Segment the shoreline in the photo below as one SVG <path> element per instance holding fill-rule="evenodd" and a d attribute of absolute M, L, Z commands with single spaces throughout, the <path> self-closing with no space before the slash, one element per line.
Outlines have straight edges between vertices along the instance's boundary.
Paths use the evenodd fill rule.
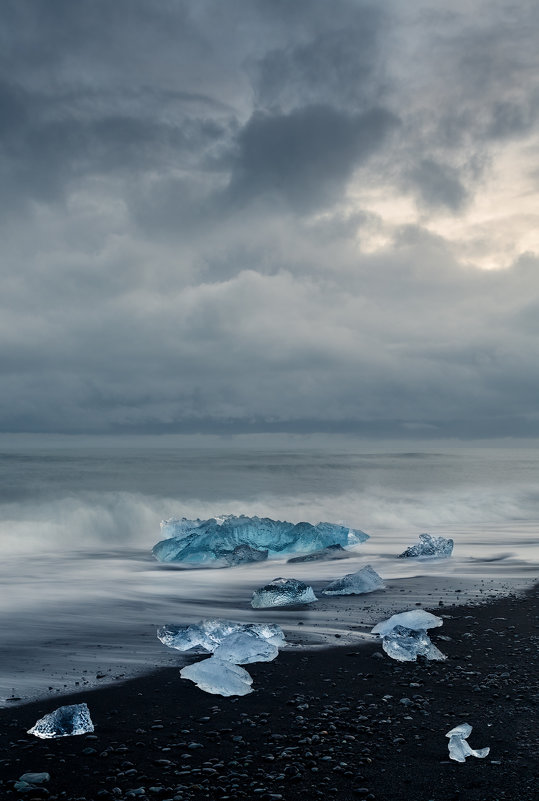
<path fill-rule="evenodd" d="M 1 630 L 2 660 L 0 667 L 0 708 L 42 700 L 61 702 L 63 697 L 83 689 L 99 688 L 152 673 L 156 668 L 176 666 L 179 653 L 162 645 L 156 638 L 156 630 L 165 623 L 192 622 L 210 618 L 222 618 L 248 622 L 278 623 L 285 632 L 290 649 L 307 648 L 317 650 L 335 645 L 355 647 L 370 636 L 371 629 L 378 622 L 405 608 L 419 604 L 424 608 L 447 608 L 454 605 L 485 603 L 502 596 L 525 592 L 532 583 L 528 577 L 466 575 L 454 574 L 460 565 L 448 564 L 446 576 L 437 574 L 440 564 L 413 564 L 419 574 L 391 579 L 384 568 L 386 589 L 365 595 L 329 597 L 319 594 L 328 581 L 364 566 L 366 557 L 334 563 L 317 563 L 317 569 L 328 575 L 309 577 L 315 571 L 307 565 L 303 573 L 295 575 L 311 585 L 319 599 L 316 604 L 304 607 L 278 607 L 254 611 L 249 602 L 252 591 L 264 582 L 263 577 L 238 568 L 230 568 L 226 575 L 219 574 L 213 586 L 194 572 L 189 583 L 178 581 L 177 571 L 139 573 L 137 563 L 133 572 L 136 582 L 127 594 L 118 587 L 116 596 L 110 591 L 100 601 L 89 595 L 64 606 L 43 604 L 38 613 L 11 611 Z M 282 564 L 271 569 L 271 577 L 282 572 Z M 144 579 L 145 593 L 140 590 L 140 576 Z"/>
<path fill-rule="evenodd" d="M 537 679 L 537 651 L 533 642 L 538 592 L 538 584 L 521 596 L 506 596 L 483 604 L 431 607 L 432 612 L 444 616 L 444 626 L 431 632 L 433 641 L 448 657 L 446 662 L 397 663 L 383 654 L 379 642 L 317 650 L 284 650 L 274 662 L 247 665 L 256 692 L 238 699 L 206 694 L 179 676 L 179 667 L 170 667 L 121 683 L 0 709 L 0 776 L 2 797 L 18 798 L 12 783 L 27 771 L 48 771 L 52 776 L 44 791 L 26 793 L 27 799 L 48 797 L 52 801 L 143 798 L 165 801 L 203 798 L 292 799 L 305 792 L 313 797 L 361 798 L 393 801 L 412 798 L 422 801 L 519 799 L 525 801 L 535 798 L 532 768 L 536 751 L 531 694 Z M 25 733 L 39 717 L 63 704 L 87 701 L 95 727 L 95 734 L 44 741 Z M 448 761 L 446 731 L 463 721 L 473 725 L 470 746 L 492 748 L 487 759 L 470 759 L 463 765 Z"/>

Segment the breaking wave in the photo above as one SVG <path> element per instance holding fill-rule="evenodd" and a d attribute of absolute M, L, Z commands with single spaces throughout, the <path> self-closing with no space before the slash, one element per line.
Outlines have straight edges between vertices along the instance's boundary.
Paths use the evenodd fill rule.
<path fill-rule="evenodd" d="M 79 493 L 52 499 L 18 501 L 0 504 L 0 540 L 4 552 L 15 552 L 128 547 L 149 548 L 159 539 L 160 520 L 174 516 L 209 517 L 221 514 L 240 514 L 266 516 L 296 522 L 304 520 L 315 523 L 321 520 L 353 526 L 370 533 L 396 531 L 438 531 L 443 529 L 506 525 L 539 520 L 539 494 L 534 486 L 509 489 L 505 493 L 496 488 L 471 488 L 412 494 L 376 487 L 360 492 L 296 497 L 267 495 L 253 500 L 230 499 L 212 502 L 202 499 L 179 500 L 126 492 Z"/>

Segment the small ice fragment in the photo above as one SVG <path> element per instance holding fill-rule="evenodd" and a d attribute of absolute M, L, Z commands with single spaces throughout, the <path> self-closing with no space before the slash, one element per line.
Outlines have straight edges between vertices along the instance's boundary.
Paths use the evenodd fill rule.
<path fill-rule="evenodd" d="M 384 651 L 392 658 L 398 661 L 416 661 L 417 656 L 424 656 L 427 660 L 444 661 L 446 657 L 431 641 L 429 637 L 424 630 L 414 630 L 400 626 L 396 626 L 392 631 L 382 637 L 382 646 Z"/>
<path fill-rule="evenodd" d="M 268 662 L 274 660 L 278 654 L 278 647 L 267 640 L 246 632 L 239 631 L 231 634 L 223 639 L 214 652 L 215 658 L 225 660 L 237 664 L 246 664 L 260 662 Z"/>
<path fill-rule="evenodd" d="M 251 604 L 252 608 L 264 608 L 278 606 L 308 604 L 318 600 L 314 594 L 312 587 L 297 579 L 276 578 L 266 585 L 256 590 L 253 594 Z"/>
<path fill-rule="evenodd" d="M 339 544 L 333 544 L 322 549 L 303 555 L 290 558 L 286 561 L 289 563 L 299 563 L 323 560 L 334 560 L 350 558 L 351 553 L 347 551 Z"/>
<path fill-rule="evenodd" d="M 404 612 L 393 615 L 388 619 L 379 623 L 372 629 L 372 633 L 380 634 L 382 636 L 392 631 L 397 626 L 402 626 L 414 630 L 426 630 L 430 628 L 442 626 L 443 622 L 441 618 L 421 609 Z"/>
<path fill-rule="evenodd" d="M 449 738 L 448 746 L 450 759 L 463 763 L 469 755 L 479 758 L 485 758 L 489 753 L 491 748 L 487 747 L 476 750 L 472 749 L 466 741 L 472 731 L 472 726 L 466 723 L 464 723 L 450 730 L 445 736 Z"/>
<path fill-rule="evenodd" d="M 277 624 L 253 623 L 242 623 L 219 619 L 209 619 L 195 624 L 168 624 L 161 627 L 157 633 L 158 638 L 164 645 L 183 652 L 188 651 L 192 653 L 208 654 L 213 653 L 219 644 L 227 637 L 234 633 L 242 632 L 247 633 L 267 641 L 279 648 L 284 646 L 286 641 L 282 630 Z"/>
<path fill-rule="evenodd" d="M 424 610 L 412 610 L 391 616 L 388 620 L 380 622 L 372 629 L 372 633 L 382 636 L 382 648 L 392 658 L 399 661 L 416 661 L 418 656 L 423 656 L 429 660 L 445 660 L 446 656 L 432 643 L 426 632 L 427 629 L 443 625 L 442 619 Z"/>
<path fill-rule="evenodd" d="M 94 731 L 94 727 L 90 717 L 89 709 L 86 703 L 63 706 L 48 714 L 38 720 L 28 733 L 44 739 L 57 738 L 66 736 L 87 734 Z"/>
<path fill-rule="evenodd" d="M 184 667 L 180 672 L 182 678 L 191 680 L 203 691 L 224 696 L 245 695 L 252 692 L 252 679 L 249 673 L 243 668 L 229 661 L 224 660 L 213 657 Z"/>
<path fill-rule="evenodd" d="M 315 525 L 305 522 L 297 523 L 254 517 L 227 515 L 205 520 L 172 519 L 161 522 L 161 530 L 166 538 L 157 543 L 153 549 L 153 554 L 158 561 L 218 567 L 240 564 L 292 553 L 306 553 L 322 549 L 332 545 L 355 545 L 368 539 L 368 535 L 361 531 L 341 525 L 322 522 Z"/>
<path fill-rule="evenodd" d="M 399 558 L 418 558 L 416 557 L 429 558 L 448 557 L 452 554 L 454 543 L 453 539 L 448 539 L 441 537 L 432 537 L 430 534 L 424 533 L 419 535 L 420 542 L 418 544 L 408 547 L 403 553 L 399 555 Z"/>
<path fill-rule="evenodd" d="M 381 589 L 385 589 L 385 585 L 382 579 L 369 564 L 355 573 L 348 574 L 330 583 L 327 587 L 322 590 L 322 594 L 327 595 L 339 595 L 362 594 L 372 592 Z"/>

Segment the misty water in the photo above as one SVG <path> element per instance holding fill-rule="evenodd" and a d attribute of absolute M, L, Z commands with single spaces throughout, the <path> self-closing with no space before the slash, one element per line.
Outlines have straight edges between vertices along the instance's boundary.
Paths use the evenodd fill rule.
<path fill-rule="evenodd" d="M 72 438 L 38 440 L 30 437 L 0 441 L 0 541 L 2 547 L 0 613 L 0 704 L 68 692 L 74 689 L 117 680 L 164 665 L 184 664 L 182 656 L 158 642 L 155 629 L 163 624 L 195 621 L 210 616 L 280 623 L 293 648 L 359 643 L 378 620 L 421 603 L 425 606 L 487 599 L 495 594 L 520 591 L 537 578 L 537 538 L 539 515 L 539 448 L 538 444 L 375 443 L 337 437 L 140 438 L 115 440 Z M 228 513 L 268 516 L 276 519 L 339 522 L 367 531 L 371 540 L 355 548 L 349 560 L 288 565 L 282 560 L 225 569 L 184 569 L 155 562 L 150 549 L 160 538 L 159 522 L 170 516 L 205 517 Z M 252 610 L 249 603 L 253 589 L 277 576 L 296 577 L 320 590 L 327 582 L 370 563 L 386 581 L 388 590 L 361 597 L 325 598 L 305 609 Z M 454 555 L 448 560 L 420 561 L 395 558 L 424 531 L 455 538 Z"/>

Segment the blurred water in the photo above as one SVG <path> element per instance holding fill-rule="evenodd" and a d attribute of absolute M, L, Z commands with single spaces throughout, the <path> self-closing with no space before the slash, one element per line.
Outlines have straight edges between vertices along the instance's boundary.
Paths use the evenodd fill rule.
<path fill-rule="evenodd" d="M 38 448 L 11 444 L 0 451 L 0 540 L 4 554 L 0 566 L 0 635 L 3 643 L 0 664 L 0 699 L 68 691 L 78 682 L 97 683 L 160 665 L 178 663 L 178 655 L 162 646 L 154 637 L 157 625 L 223 615 L 243 620 L 261 619 L 283 623 L 293 643 L 326 643 L 338 633 L 340 642 L 348 642 L 386 614 L 419 603 L 436 605 L 521 588 L 537 577 L 537 536 L 539 516 L 539 449 L 476 447 L 365 445 L 356 442 L 309 444 L 295 440 L 278 448 L 244 441 L 233 446 L 225 442 L 196 447 L 141 445 L 136 439 L 123 445 L 72 443 Z M 225 513 L 259 514 L 281 519 L 340 522 L 366 530 L 372 537 L 347 561 L 289 565 L 272 562 L 225 570 L 183 570 L 155 563 L 148 551 L 159 538 L 159 521 L 169 516 L 205 517 Z M 248 602 L 254 588 L 278 575 L 301 577 L 320 589 L 326 581 L 359 568 L 369 562 L 388 582 L 388 591 L 363 598 L 324 599 L 306 610 L 253 611 Z M 422 531 L 455 537 L 455 555 L 449 560 L 421 562 L 395 558 Z M 95 679 L 100 670 L 107 678 Z"/>

